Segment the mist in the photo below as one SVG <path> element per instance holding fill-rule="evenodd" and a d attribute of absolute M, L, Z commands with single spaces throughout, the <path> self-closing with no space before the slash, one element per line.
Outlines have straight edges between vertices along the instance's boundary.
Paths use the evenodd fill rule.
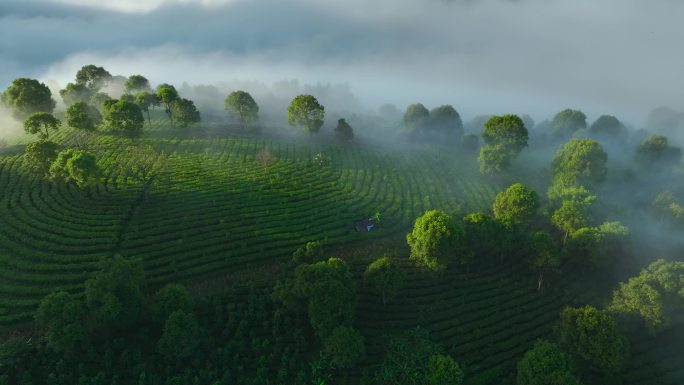
<path fill-rule="evenodd" d="M 570 3 L 558 0 L 500 0 L 438 1 L 377 0 L 371 8 L 360 1 L 273 0 L 108 2 L 82 0 L 26 1 L 8 0 L 0 6 L 0 50 L 11 54 L 0 57 L 0 86 L 4 89 L 15 77 L 26 76 L 67 84 L 79 67 L 91 63 L 103 66 L 116 75 L 144 74 L 154 84 L 168 82 L 180 86 L 184 81 L 192 85 L 237 81 L 275 82 L 296 79 L 302 84 L 348 84 L 362 106 L 372 109 L 389 102 L 401 108 L 418 101 L 428 105 L 453 104 L 463 117 L 503 113 L 528 113 L 538 122 L 567 107 L 581 109 L 592 119 L 606 112 L 641 127 L 652 109 L 663 105 L 682 109 L 684 81 L 679 75 L 684 65 L 684 53 L 677 49 L 684 36 L 678 17 L 684 10 L 684 4 L 669 0 L 639 1 L 633 0 L 575 1 Z"/>

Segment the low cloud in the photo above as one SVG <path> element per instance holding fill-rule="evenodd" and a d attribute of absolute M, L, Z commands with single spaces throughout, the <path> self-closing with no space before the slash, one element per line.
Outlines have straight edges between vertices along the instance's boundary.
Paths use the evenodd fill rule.
<path fill-rule="evenodd" d="M 93 5 L 95 1 L 71 0 L 58 2 L 10 0 L 0 7 L 0 50 L 11 53 L 0 58 L 0 84 L 3 88 L 20 75 L 67 83 L 81 65 L 95 63 L 118 75 L 143 74 L 153 82 L 209 84 L 221 81 L 298 79 L 303 83 L 348 83 L 361 101 L 372 107 L 388 102 L 401 106 L 417 101 L 433 106 L 450 102 L 466 116 L 490 113 L 530 113 L 539 121 L 566 107 L 583 109 L 592 119 L 606 112 L 641 126 L 652 108 L 665 104 L 679 109 L 684 98 L 684 52 L 679 49 L 684 33 L 678 17 L 684 12 L 684 4 L 670 0 L 574 0 L 480 0 L 442 1 L 376 0 L 371 7 L 363 1 L 263 0 L 151 1 L 139 9 L 126 8 L 134 1 L 110 2 L 110 10 Z"/>

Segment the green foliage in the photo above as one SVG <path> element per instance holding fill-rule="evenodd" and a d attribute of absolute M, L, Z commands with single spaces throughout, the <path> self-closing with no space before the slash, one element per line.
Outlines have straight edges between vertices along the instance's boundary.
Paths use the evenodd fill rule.
<path fill-rule="evenodd" d="M 119 329 L 128 327 L 138 321 L 142 314 L 143 297 L 142 288 L 144 277 L 144 271 L 141 259 L 126 259 L 118 254 L 113 257 L 102 259 L 99 264 L 100 270 L 94 273 L 85 283 L 85 301 L 96 328 L 108 328 Z"/>
<path fill-rule="evenodd" d="M 49 137 L 49 132 L 58 130 L 61 124 L 60 120 L 56 119 L 52 114 L 45 112 L 36 112 L 27 117 L 24 123 L 24 129 L 27 134 L 37 134 L 41 140 L 47 140 Z"/>
<path fill-rule="evenodd" d="M 356 303 L 356 296 L 355 285 L 347 264 L 338 258 L 330 258 L 326 261 L 322 261 L 312 264 L 302 264 L 295 269 L 294 277 L 277 283 L 275 287 L 273 297 L 292 310 L 299 310 L 303 307 L 307 309 L 311 326 L 322 339 L 329 335 L 336 326 L 352 324 Z"/>
<path fill-rule="evenodd" d="M 625 367 L 629 354 L 629 344 L 627 339 L 619 330 L 616 322 L 610 315 L 591 306 L 587 306 L 580 308 L 566 308 L 562 311 L 560 320 L 554 329 L 561 347 L 585 365 L 606 374 L 613 374 L 618 373 Z"/>
<path fill-rule="evenodd" d="M 535 218 L 539 205 L 539 200 L 536 192 L 528 187 L 520 183 L 515 183 L 502 192 L 497 195 L 493 204 L 493 210 L 495 218 L 505 224 L 510 224 L 514 223 L 521 224 L 528 224 Z"/>
<path fill-rule="evenodd" d="M 507 230 L 504 225 L 489 215 L 477 212 L 469 214 L 463 218 L 463 224 L 465 236 L 465 243 L 467 252 L 465 257 L 468 262 L 477 257 L 482 257 L 481 250 L 492 250 L 493 254 L 502 253 L 505 249 L 504 245 L 507 241 L 506 236 Z"/>
<path fill-rule="evenodd" d="M 17 119 L 22 120 L 31 115 L 38 112 L 52 113 L 57 103 L 52 99 L 50 89 L 44 84 L 35 79 L 23 78 L 17 78 L 12 83 L 1 95 L 0 100 L 7 106 L 12 109 L 12 115 Z"/>
<path fill-rule="evenodd" d="M 82 302 L 65 292 L 56 292 L 44 297 L 34 315 L 36 322 L 46 329 L 46 339 L 49 347 L 58 352 L 62 352 L 74 348 L 77 343 L 84 341 L 87 337 L 87 332 L 84 326 L 85 315 Z"/>
<path fill-rule="evenodd" d="M 560 267 L 560 259 L 554 242 L 549 233 L 544 231 L 538 231 L 533 233 L 529 240 L 531 252 L 528 263 L 531 267 L 539 272 L 538 283 L 538 290 L 540 290 L 542 285 L 545 271 Z"/>
<path fill-rule="evenodd" d="M 4 367 L 5 368 L 19 367 L 22 360 L 31 359 L 34 352 L 33 353 L 32 339 L 18 336 L 12 336 L 0 342 L 0 368 Z M 0 375 L 0 384 L 5 385 L 10 383 L 7 378 L 7 375 Z M 6 376 L 3 381 L 2 376 Z"/>
<path fill-rule="evenodd" d="M 459 253 L 464 253 L 464 233 L 463 228 L 446 213 L 435 210 L 425 212 L 421 217 L 416 218 L 412 232 L 407 234 L 407 242 L 411 250 L 410 259 L 414 261 L 420 266 L 424 267 L 437 272 L 445 270 L 450 263 L 457 262 Z"/>
<path fill-rule="evenodd" d="M 381 296 L 384 306 L 387 300 L 395 297 L 398 291 L 404 283 L 405 275 L 403 271 L 391 257 L 385 255 L 368 265 L 364 273 L 364 279 L 365 283 L 372 286 Z"/>
<path fill-rule="evenodd" d="M 119 100 L 110 100 L 104 103 L 104 121 L 108 128 L 130 132 L 136 132 L 142 129 L 144 123 L 144 119 L 140 107 L 135 103 L 123 99 Z"/>
<path fill-rule="evenodd" d="M 655 198 L 651 206 L 657 215 L 663 218 L 672 219 L 679 223 L 684 222 L 684 206 L 678 203 L 673 193 L 669 191 L 664 191 Z"/>
<path fill-rule="evenodd" d="M 172 103 L 171 107 L 172 113 L 173 118 L 174 116 L 175 121 L 179 123 L 180 127 L 186 127 L 191 124 L 200 122 L 200 114 L 195 105 L 193 101 L 183 98 L 179 98 Z"/>
<path fill-rule="evenodd" d="M 403 120 L 405 125 L 409 128 L 414 131 L 422 129 L 427 123 L 429 118 L 429 111 L 424 105 L 420 103 L 416 103 L 408 106 L 403 116 Z"/>
<path fill-rule="evenodd" d="M 200 330 L 195 316 L 179 309 L 170 314 L 164 325 L 163 333 L 157 345 L 157 351 L 168 359 L 173 360 L 185 358 L 193 354 L 199 345 Z"/>
<path fill-rule="evenodd" d="M 630 278 L 626 283 L 620 283 L 618 287 L 613 293 L 612 301 L 609 310 L 617 314 L 637 317 L 641 319 L 649 333 L 653 335 L 671 326 L 674 316 L 684 310 L 684 262 L 666 262 L 660 259 L 641 271 L 639 276 Z"/>
<path fill-rule="evenodd" d="M 67 149 L 58 153 L 56 158 L 50 167 L 49 172 L 51 179 L 58 182 L 67 183 L 72 182 L 82 189 L 92 186 L 99 182 L 102 175 L 102 171 L 97 164 L 95 156 L 85 151 L 71 149 Z"/>
<path fill-rule="evenodd" d="M 483 174 L 495 174 L 499 173 L 508 167 L 511 161 L 511 157 L 509 153 L 505 151 L 505 147 L 501 145 L 485 145 L 479 148 L 480 150 L 478 159 L 480 172 Z"/>
<path fill-rule="evenodd" d="M 597 184 L 602 182 L 606 179 L 607 171 L 606 165 L 607 159 L 607 155 L 599 143 L 590 139 L 572 139 L 558 149 L 552 162 L 553 171 L 555 176 L 566 174 L 572 177 L 576 177 L 578 182 L 581 184 L 587 183 L 592 184 Z"/>
<path fill-rule="evenodd" d="M 527 351 L 521 360 L 517 363 L 517 374 L 516 385 L 581 385 L 581 382 L 573 376 L 574 366 L 570 358 L 556 345 L 545 340 L 540 340 L 535 343 L 533 348 Z"/>
<path fill-rule="evenodd" d="M 433 365 L 430 365 L 430 360 L 433 356 L 442 354 L 442 348 L 429 339 L 429 332 L 425 329 L 419 327 L 407 331 L 402 335 L 391 340 L 386 351 L 386 355 L 372 379 L 373 385 L 432 385 L 431 380 L 441 374 L 433 372 L 429 369 L 440 369 L 443 359 L 433 358 Z"/>
<path fill-rule="evenodd" d="M 239 90 L 229 93 L 225 100 L 225 109 L 230 111 L 239 116 L 241 121 L 247 126 L 258 120 L 258 114 L 259 108 L 256 102 L 248 92 Z"/>
<path fill-rule="evenodd" d="M 130 75 L 124 84 L 124 88 L 125 92 L 130 94 L 134 94 L 142 92 L 147 92 L 151 91 L 150 83 L 149 83 L 148 79 L 141 75 Z"/>
<path fill-rule="evenodd" d="M 94 130 L 102 121 L 102 117 L 99 111 L 95 108 L 83 102 L 76 102 L 67 108 L 66 115 L 66 119 L 67 125 L 74 128 L 86 130 Z"/>
<path fill-rule="evenodd" d="M 321 242 L 317 241 L 307 242 L 305 246 L 299 248 L 294 252 L 292 256 L 292 260 L 295 264 L 306 263 L 314 263 L 319 262 L 323 260 L 323 251 Z"/>
<path fill-rule="evenodd" d="M 365 357 L 365 348 L 363 336 L 351 326 L 337 326 L 323 341 L 323 349 L 330 358 L 330 362 L 334 368 L 342 369 L 352 367 L 359 362 Z"/>
<path fill-rule="evenodd" d="M 160 103 L 164 105 L 165 111 L 170 120 L 173 126 L 174 120 L 173 111 L 172 107 L 174 102 L 179 99 L 178 93 L 174 86 L 165 83 L 159 85 L 156 90 L 156 96 Z"/>
<path fill-rule="evenodd" d="M 105 103 L 113 99 L 107 94 L 103 92 L 94 92 L 90 98 L 89 103 L 100 110 L 104 110 Z M 132 103 L 131 95 L 125 94 L 121 96 L 120 100 L 125 100 Z"/>
<path fill-rule="evenodd" d="M 608 257 L 601 252 L 601 246 L 603 242 L 603 236 L 599 229 L 594 227 L 583 227 L 572 232 L 567 243 L 567 252 L 574 262 L 585 267 L 594 268 L 598 268 L 603 267 L 606 263 L 604 258 Z"/>
<path fill-rule="evenodd" d="M 672 146 L 669 145 L 667 137 L 660 135 L 653 135 L 645 140 L 638 146 L 636 154 L 636 160 L 643 166 L 666 166 L 676 164 L 682 161 L 682 151 L 680 147 Z"/>
<path fill-rule="evenodd" d="M 590 126 L 589 130 L 591 134 L 598 137 L 602 137 L 610 139 L 624 139 L 627 134 L 627 130 L 622 123 L 616 117 L 609 115 L 602 115 Z"/>
<path fill-rule="evenodd" d="M 182 310 L 187 313 L 191 313 L 193 309 L 194 305 L 193 297 L 183 285 L 179 284 L 167 284 L 155 294 L 155 316 L 161 320 L 165 320 L 169 317 L 171 313 L 177 310 Z"/>
<path fill-rule="evenodd" d="M 464 375 L 463 371 L 450 355 L 434 354 L 429 357 L 428 364 L 427 383 L 430 385 L 460 385 L 463 383 Z"/>
<path fill-rule="evenodd" d="M 344 141 L 348 141 L 352 139 L 354 135 L 352 127 L 344 120 L 346 119 L 340 119 L 339 118 L 337 127 L 335 128 L 335 132 L 340 139 Z"/>
<path fill-rule="evenodd" d="M 111 74 L 102 67 L 100 67 L 93 65 L 86 65 L 81 68 L 76 74 L 76 84 L 84 85 L 91 90 L 95 92 L 104 87 L 107 83 L 112 78 Z"/>
<path fill-rule="evenodd" d="M 317 133 L 323 124 L 325 111 L 324 106 L 321 105 L 313 95 L 297 95 L 291 102 L 288 108 L 288 123 L 292 126 L 302 126 L 305 132 L 310 133 Z"/>
<path fill-rule="evenodd" d="M 588 227 L 591 220 L 590 208 L 597 198 L 592 195 L 588 195 L 580 199 L 576 199 L 564 200 L 559 208 L 552 214 L 551 221 L 558 229 L 565 232 L 564 243 L 570 233 L 574 232 L 584 227 Z"/>
<path fill-rule="evenodd" d="M 65 105 L 69 106 L 74 103 L 79 102 L 90 103 L 91 98 L 94 92 L 83 84 L 68 83 L 65 88 L 59 91 Z"/>
<path fill-rule="evenodd" d="M 504 150 L 513 157 L 517 156 L 522 149 L 527 146 L 528 132 L 524 125 L 523 121 L 516 115 L 510 115 L 496 116 L 492 117 L 484 123 L 485 129 L 482 134 L 485 144 L 494 146 L 499 145 L 503 146 Z"/>
<path fill-rule="evenodd" d="M 442 105 L 431 110 L 429 114 L 429 128 L 434 131 L 441 132 L 448 134 L 456 139 L 460 138 L 463 133 L 463 124 L 460 116 L 456 110 L 450 105 Z"/>
<path fill-rule="evenodd" d="M 59 146 L 53 142 L 45 140 L 41 140 L 27 144 L 25 147 L 24 159 L 23 163 L 26 168 L 32 172 L 42 176 L 49 175 L 50 166 L 56 158 L 59 151 Z"/>
<path fill-rule="evenodd" d="M 552 131 L 552 135 L 554 138 L 563 140 L 568 138 L 573 135 L 576 131 L 584 129 L 587 127 L 586 120 L 586 115 L 579 110 L 565 109 L 555 115 L 551 123 L 550 127 Z"/>

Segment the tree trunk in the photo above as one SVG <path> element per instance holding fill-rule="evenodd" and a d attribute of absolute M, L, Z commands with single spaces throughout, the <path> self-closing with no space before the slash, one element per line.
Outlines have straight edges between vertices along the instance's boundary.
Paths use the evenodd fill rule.
<path fill-rule="evenodd" d="M 543 270 L 541 270 L 538 279 L 538 289 L 536 290 L 540 291 L 543 281 Z"/>
<path fill-rule="evenodd" d="M 563 240 L 563 245 L 567 244 L 566 243 L 567 238 L 569 234 L 569 230 L 566 230 Z"/>

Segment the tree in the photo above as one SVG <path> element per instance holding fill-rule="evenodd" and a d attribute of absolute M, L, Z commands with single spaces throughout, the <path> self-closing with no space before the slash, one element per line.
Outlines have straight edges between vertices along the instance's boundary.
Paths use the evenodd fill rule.
<path fill-rule="evenodd" d="M 545 340 L 540 340 L 535 343 L 532 349 L 528 350 L 523 357 L 517 364 L 517 372 L 516 385 L 581 385 L 581 382 L 573 376 L 574 366 L 570 358 L 556 345 Z"/>
<path fill-rule="evenodd" d="M 601 246 L 603 242 L 603 236 L 597 227 L 583 227 L 571 232 L 569 240 L 567 243 L 567 252 L 574 262 L 586 268 L 591 268 L 595 269 L 605 265 L 604 255 L 601 251 Z"/>
<path fill-rule="evenodd" d="M 602 115 L 590 126 L 589 130 L 591 134 L 595 136 L 600 137 L 611 139 L 624 139 L 627 134 L 627 130 L 622 123 L 616 117 L 609 115 Z"/>
<path fill-rule="evenodd" d="M 105 102 L 104 119 L 105 124 L 112 129 L 125 131 L 131 133 L 137 132 L 142 129 L 144 122 L 144 118 L 141 110 L 139 106 L 132 102 L 124 100 L 112 100 Z"/>
<path fill-rule="evenodd" d="M 168 284 L 158 291 L 155 296 L 155 314 L 158 319 L 165 320 L 176 310 L 181 310 L 187 313 L 193 312 L 193 298 L 186 288 L 180 284 Z"/>
<path fill-rule="evenodd" d="M 25 167 L 31 171 L 43 176 L 48 175 L 50 166 L 56 158 L 59 150 L 59 146 L 53 142 L 45 140 L 38 140 L 40 141 L 33 142 L 26 145 L 25 150 L 23 163 Z"/>
<path fill-rule="evenodd" d="M 66 117 L 67 124 L 71 127 L 84 130 L 94 130 L 102 121 L 102 117 L 99 111 L 95 108 L 83 102 L 76 102 L 67 108 Z"/>
<path fill-rule="evenodd" d="M 560 267 L 560 259 L 554 243 L 549 233 L 542 231 L 537 231 L 532 234 L 530 241 L 531 254 L 528 263 L 530 267 L 538 271 L 538 292 L 541 288 L 544 279 L 544 275 L 546 271 Z"/>
<path fill-rule="evenodd" d="M 610 315 L 591 306 L 586 306 L 581 308 L 566 308 L 562 311 L 560 319 L 554 330 L 557 336 L 560 346 L 585 365 L 606 374 L 612 374 L 619 373 L 626 365 L 629 354 L 629 344 L 627 339 L 619 330 L 616 322 Z"/>
<path fill-rule="evenodd" d="M 484 140 L 485 144 L 480 150 L 480 155 L 478 159 L 480 164 L 480 171 L 486 174 L 497 173 L 508 167 L 512 159 L 516 157 L 523 148 L 527 146 L 528 132 L 520 118 L 516 115 L 505 115 L 501 116 L 493 116 L 484 123 L 485 129 L 482 135 Z"/>
<path fill-rule="evenodd" d="M 70 350 L 75 347 L 78 343 L 86 340 L 87 336 L 87 332 L 83 325 L 85 315 L 82 303 L 78 300 L 68 293 L 62 291 L 50 294 L 41 300 L 40 304 L 34 315 L 36 322 L 46 330 L 45 336 L 47 341 L 48 346 L 58 353 Z"/>
<path fill-rule="evenodd" d="M 565 244 L 569 234 L 589 225 L 590 218 L 589 211 L 590 204 L 595 201 L 596 197 L 592 195 L 592 198 L 589 198 L 583 201 L 571 200 L 565 200 L 560 207 L 553 213 L 551 218 L 552 222 L 556 227 L 564 232 L 563 244 Z"/>
<path fill-rule="evenodd" d="M 557 139 L 563 140 L 568 138 L 573 135 L 577 131 L 586 128 L 586 115 L 578 110 L 566 109 L 561 111 L 555 115 L 551 123 L 552 136 Z"/>
<path fill-rule="evenodd" d="M 76 74 L 76 83 L 85 86 L 94 92 L 96 92 L 105 86 L 112 78 L 111 74 L 102 67 L 99 67 L 91 64 L 82 67 Z"/>
<path fill-rule="evenodd" d="M 233 91 L 225 98 L 225 109 L 231 111 L 239 116 L 245 127 L 245 128 L 258 119 L 258 113 L 259 109 L 257 104 L 249 93 L 245 91 Z"/>
<path fill-rule="evenodd" d="M 90 104 L 99 110 L 104 110 L 106 102 L 113 99 L 107 94 L 103 92 L 96 92 L 91 95 L 89 102 Z M 124 94 L 120 99 L 123 100 L 132 101 L 126 99 L 131 95 Z"/>
<path fill-rule="evenodd" d="M 460 385 L 463 383 L 464 375 L 463 371 L 451 356 L 440 354 L 434 354 L 429 357 L 428 364 L 427 383 L 430 385 Z"/>
<path fill-rule="evenodd" d="M 638 147 L 636 154 L 636 160 L 643 166 L 667 166 L 676 164 L 681 162 L 682 157 L 682 151 L 680 147 L 673 146 L 669 146 L 667 137 L 660 135 L 654 135 L 643 141 Z"/>
<path fill-rule="evenodd" d="M 124 84 L 124 92 L 130 94 L 134 94 L 142 92 L 147 92 L 151 91 L 150 83 L 149 83 L 148 79 L 141 75 L 130 75 Z"/>
<path fill-rule="evenodd" d="M 336 126 L 335 131 L 338 137 L 339 138 L 344 141 L 348 141 L 352 139 L 354 135 L 352 127 L 344 120 L 346 119 L 340 119 L 339 118 L 337 128 Z"/>
<path fill-rule="evenodd" d="M 313 263 L 320 262 L 323 258 L 323 253 L 322 246 L 321 242 L 317 241 L 307 242 L 304 247 L 297 248 L 292 256 L 292 260 L 295 264 L 306 263 Z"/>
<path fill-rule="evenodd" d="M 482 135 L 484 140 L 487 145 L 501 145 L 514 158 L 525 146 L 527 148 L 528 132 L 520 118 L 516 115 L 505 115 L 501 116 L 493 116 L 484 123 L 485 129 Z"/>
<path fill-rule="evenodd" d="M 314 133 L 318 132 L 323 124 L 325 111 L 324 107 L 318 102 L 314 96 L 310 95 L 297 95 L 291 102 L 288 108 L 288 123 L 292 126 L 302 126 L 307 133 Z"/>
<path fill-rule="evenodd" d="M 178 93 L 174 86 L 165 83 L 158 86 L 156 90 L 156 96 L 160 103 L 164 105 L 165 111 L 168 116 L 173 126 L 174 120 L 172 105 L 179 97 Z"/>
<path fill-rule="evenodd" d="M 151 124 L 150 112 L 150 108 L 159 105 L 159 101 L 156 95 L 151 93 L 147 91 L 143 91 L 136 93 L 134 99 L 135 103 L 139 106 L 141 110 L 147 114 L 148 120 L 148 124 Z"/>
<path fill-rule="evenodd" d="M 410 259 L 414 261 L 419 265 L 438 272 L 445 270 L 449 263 L 458 261 L 457 254 L 463 252 L 464 240 L 464 235 L 463 228 L 458 224 L 447 214 L 436 210 L 426 211 L 421 217 L 416 219 L 412 232 L 407 234 L 407 242 L 411 250 Z"/>
<path fill-rule="evenodd" d="M 505 245 L 507 242 L 507 233 L 511 230 L 506 228 L 503 224 L 487 214 L 477 212 L 469 214 L 463 218 L 463 224 L 465 236 L 466 252 L 464 257 L 468 265 L 474 258 L 483 256 L 482 250 L 491 250 L 493 255 L 502 255 L 506 249 Z"/>
<path fill-rule="evenodd" d="M 429 125 L 431 129 L 448 134 L 456 139 L 460 138 L 463 133 L 463 124 L 460 116 L 456 110 L 450 105 L 443 105 L 432 109 L 429 113 Z"/>
<path fill-rule="evenodd" d="M 497 195 L 493 204 L 493 210 L 495 218 L 505 224 L 529 224 L 534 218 L 539 207 L 539 200 L 536 192 L 528 187 L 520 183 L 516 183 Z"/>
<path fill-rule="evenodd" d="M 609 310 L 616 314 L 640 318 L 649 333 L 653 335 L 671 326 L 674 318 L 684 310 L 684 262 L 666 262 L 660 259 L 641 271 L 639 276 L 630 278 L 626 283 L 620 283 L 614 292 Z"/>
<path fill-rule="evenodd" d="M 49 171 L 51 179 L 58 182 L 68 183 L 72 182 L 82 189 L 90 187 L 96 184 L 102 176 L 102 172 L 97 164 L 95 156 L 85 151 L 71 149 L 67 149 L 58 153 L 56 158 L 50 167 Z"/>
<path fill-rule="evenodd" d="M 511 161 L 510 154 L 505 151 L 505 147 L 501 145 L 485 145 L 480 148 L 478 160 L 481 174 L 495 174 L 501 172 L 509 166 Z"/>
<path fill-rule="evenodd" d="M 74 103 L 79 102 L 90 103 L 91 98 L 94 92 L 83 84 L 68 83 L 65 88 L 59 91 L 65 105 L 69 106 Z"/>
<path fill-rule="evenodd" d="M 169 167 L 168 156 L 163 153 L 159 153 L 156 149 L 149 145 L 145 144 L 139 144 L 127 149 L 128 156 L 118 165 L 119 171 L 119 175 L 122 175 L 126 184 L 130 179 L 139 184 L 142 190 L 143 199 L 147 200 L 150 189 L 155 185 L 168 179 L 169 173 Z"/>
<path fill-rule="evenodd" d="M 196 319 L 194 315 L 188 314 L 182 310 L 177 310 L 170 314 L 164 325 L 163 333 L 157 345 L 157 351 L 168 359 L 175 360 L 188 357 L 194 353 L 198 346 L 200 341 L 200 330 Z"/>
<path fill-rule="evenodd" d="M 375 289 L 381 296 L 383 305 L 385 305 L 387 300 L 393 298 L 404 283 L 405 275 L 401 269 L 391 257 L 385 255 L 372 262 L 366 269 L 364 275 L 364 281 Z"/>
<path fill-rule="evenodd" d="M 52 98 L 49 88 L 44 84 L 35 79 L 23 78 L 17 78 L 12 83 L 1 95 L 0 100 L 7 106 L 12 109 L 12 115 L 17 119 L 22 120 L 31 115 L 39 112 L 48 113 L 52 113 L 55 107 L 56 103 Z"/>
<path fill-rule="evenodd" d="M 41 140 L 47 140 L 49 136 L 49 131 L 54 131 L 58 130 L 61 124 L 60 120 L 56 119 L 52 114 L 45 112 L 37 112 L 30 115 L 24 122 L 24 129 L 27 134 L 37 134 Z"/>
<path fill-rule="evenodd" d="M 386 350 L 386 355 L 380 365 L 379 369 L 373 377 L 373 384 L 380 385 L 432 385 L 430 380 L 441 377 L 440 369 L 445 369 L 449 372 L 454 373 L 447 368 L 451 366 L 440 358 L 432 358 L 443 353 L 443 349 L 437 344 L 430 340 L 428 330 L 416 327 L 390 340 L 389 345 Z M 431 357 L 434 362 L 429 365 Z"/>
<path fill-rule="evenodd" d="M 578 182 L 581 184 L 587 183 L 592 184 L 597 184 L 602 182 L 606 179 L 607 171 L 606 165 L 607 161 L 607 155 L 599 143 L 590 139 L 572 139 L 557 150 L 552 162 L 552 166 L 554 175 L 567 174 L 576 177 Z"/>
<path fill-rule="evenodd" d="M 191 124 L 196 123 L 200 121 L 200 114 L 195 105 L 193 101 L 183 98 L 179 98 L 174 101 L 171 106 L 172 114 L 173 118 L 174 116 L 175 121 L 179 123 L 180 127 L 186 127 Z"/>
<path fill-rule="evenodd" d="M 144 279 L 144 271 L 141 259 L 127 259 L 119 255 L 103 259 L 98 263 L 99 271 L 95 272 L 85 283 L 85 302 L 96 327 L 105 327 L 117 329 L 125 328 L 135 323 L 141 318 L 143 307 L 143 298 L 142 287 Z"/>
<path fill-rule="evenodd" d="M 359 362 L 365 357 L 365 349 L 363 336 L 351 326 L 337 326 L 332 333 L 323 340 L 323 349 L 330 357 L 330 362 L 334 368 L 343 369 L 352 367 Z"/>
<path fill-rule="evenodd" d="M 403 116 L 404 125 L 413 131 L 417 131 L 422 129 L 427 123 L 429 119 L 430 114 L 428 110 L 423 104 L 419 103 L 415 103 L 408 106 Z"/>

